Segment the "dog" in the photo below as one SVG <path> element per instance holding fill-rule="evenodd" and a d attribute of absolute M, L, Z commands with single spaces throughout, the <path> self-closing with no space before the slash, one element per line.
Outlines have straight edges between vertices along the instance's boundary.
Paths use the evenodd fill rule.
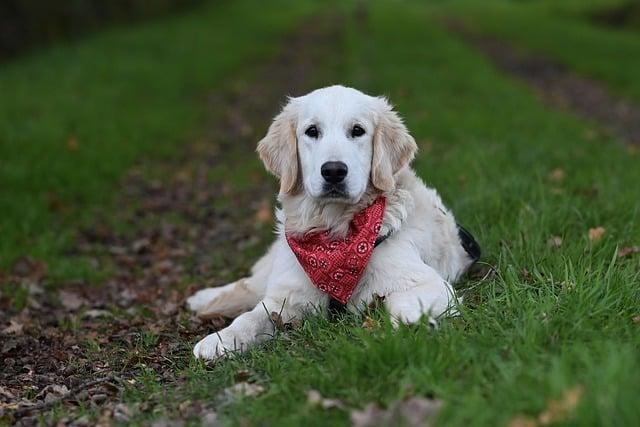
<path fill-rule="evenodd" d="M 265 137 L 258 144 L 257 151 L 267 170 L 279 179 L 276 239 L 267 252 L 252 268 L 251 275 L 224 286 L 201 290 L 186 300 L 188 307 L 202 317 L 216 314 L 235 318 L 229 326 L 204 338 L 195 345 L 193 352 L 196 358 L 215 359 L 233 352 L 244 351 L 274 333 L 274 323 L 269 313 L 276 312 L 285 323 L 334 306 L 354 312 L 371 303 L 376 296 L 381 297 L 394 325 L 417 323 L 424 315 L 433 326 L 439 317 L 455 313 L 458 300 L 452 286 L 480 256 L 479 246 L 468 231 L 460 227 L 435 190 L 427 187 L 409 166 L 417 151 L 417 144 L 387 98 L 370 96 L 352 88 L 337 85 L 316 90 L 306 95 L 289 99 L 270 126 Z M 338 265 L 337 271 L 330 271 L 328 264 L 335 261 Z M 357 245 L 351 256 L 349 244 Z"/>

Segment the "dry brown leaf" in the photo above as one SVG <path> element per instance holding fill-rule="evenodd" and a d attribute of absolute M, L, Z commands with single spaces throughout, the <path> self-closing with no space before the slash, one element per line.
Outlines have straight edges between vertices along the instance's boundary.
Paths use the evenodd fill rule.
<path fill-rule="evenodd" d="M 561 168 L 555 168 L 550 172 L 548 176 L 549 180 L 553 181 L 554 182 L 559 182 L 563 181 L 566 175 L 564 170 Z"/>
<path fill-rule="evenodd" d="M 638 324 L 640 324 L 640 315 L 637 315 L 632 318 L 633 323 Z"/>
<path fill-rule="evenodd" d="M 407 426 L 421 426 L 428 425 L 430 420 L 434 418 L 439 412 L 443 404 L 442 400 L 438 399 L 430 399 L 419 397 L 413 397 L 401 402 L 399 406 L 400 413 Z"/>
<path fill-rule="evenodd" d="M 245 382 L 240 382 L 225 389 L 224 392 L 229 395 L 237 396 L 250 397 L 255 397 L 264 392 L 264 387 L 258 384 Z"/>
<path fill-rule="evenodd" d="M 13 320 L 10 320 L 10 325 L 3 329 L 2 331 L 4 334 L 8 334 L 21 335 L 23 331 L 23 324 L 20 323 L 15 320 L 11 319 Z"/>
<path fill-rule="evenodd" d="M 640 253 L 640 246 L 626 246 L 628 247 L 623 247 L 618 250 L 617 255 L 620 258 L 622 258 L 636 253 Z"/>
<path fill-rule="evenodd" d="M 544 426 L 554 424 L 566 420 L 571 414 L 580 402 L 583 392 L 582 386 L 574 386 L 564 392 L 562 397 L 557 400 L 549 400 L 546 410 L 539 414 L 538 419 L 539 423 Z"/>
<path fill-rule="evenodd" d="M 562 237 L 555 235 L 553 235 L 548 239 L 547 244 L 550 247 L 554 248 L 558 248 L 562 246 L 563 242 L 563 241 Z"/>
<path fill-rule="evenodd" d="M 318 407 L 324 409 L 340 408 L 340 409 L 344 408 L 344 404 L 340 399 L 335 399 L 323 398 L 321 394 L 316 390 L 308 390 L 307 397 L 307 402 L 310 406 L 314 407 Z"/>
<path fill-rule="evenodd" d="M 66 146 L 69 151 L 77 151 L 77 150 L 79 147 L 78 141 L 76 137 L 72 135 L 67 139 Z"/>
<path fill-rule="evenodd" d="M 588 237 L 591 242 L 595 243 L 601 240 L 605 234 L 606 233 L 606 229 L 600 226 L 597 227 L 591 228 L 590 228 L 588 232 Z"/>
<path fill-rule="evenodd" d="M 429 426 L 431 421 L 439 412 L 444 403 L 439 399 L 432 399 L 420 397 L 411 397 L 406 399 L 397 401 L 390 405 L 388 409 L 384 410 L 374 403 L 370 403 L 362 410 L 353 410 L 350 415 L 353 427 L 372 427 L 402 424 L 410 427 Z"/>
<path fill-rule="evenodd" d="M 368 316 L 366 316 L 364 321 L 362 325 L 362 328 L 369 330 L 373 330 L 378 328 L 379 326 L 378 322 L 372 318 Z"/>
<path fill-rule="evenodd" d="M 87 302 L 85 300 L 75 293 L 62 290 L 58 292 L 58 297 L 61 303 L 66 309 L 72 311 L 76 311 L 81 307 Z"/>
<path fill-rule="evenodd" d="M 517 416 L 509 422 L 509 427 L 537 427 L 538 425 L 537 421 L 534 419 L 530 417 L 524 416 Z"/>
<path fill-rule="evenodd" d="M 388 424 L 388 420 L 389 416 L 388 411 L 382 410 L 376 403 L 369 403 L 364 409 L 351 411 L 350 416 L 351 422 L 353 427 L 374 427 Z"/>
<path fill-rule="evenodd" d="M 4 387 L 2 386 L 0 386 L 0 397 L 7 400 L 13 400 L 15 399 L 15 395 L 10 391 Z"/>
<path fill-rule="evenodd" d="M 280 330 L 281 331 L 285 329 L 285 325 L 280 313 L 273 311 L 272 311 L 270 315 L 270 319 L 276 330 Z"/>
<path fill-rule="evenodd" d="M 97 309 L 92 309 L 85 312 L 84 312 L 83 316 L 89 318 L 93 318 L 91 319 L 102 317 L 109 317 L 113 315 L 110 311 Z"/>
<path fill-rule="evenodd" d="M 234 376 L 234 380 L 237 382 L 248 382 L 251 377 L 251 372 L 248 370 L 237 370 Z"/>
<path fill-rule="evenodd" d="M 255 214 L 254 218 L 257 223 L 262 224 L 271 223 L 273 220 L 272 210 L 270 204 L 267 200 L 262 201 Z"/>

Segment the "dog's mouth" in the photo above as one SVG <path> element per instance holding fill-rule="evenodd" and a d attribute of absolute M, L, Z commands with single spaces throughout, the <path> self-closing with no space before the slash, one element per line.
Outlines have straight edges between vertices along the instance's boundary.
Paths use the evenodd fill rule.
<path fill-rule="evenodd" d="M 323 189 L 322 198 L 333 199 L 348 199 L 349 197 L 344 185 L 340 184 L 336 185 L 325 185 Z"/>

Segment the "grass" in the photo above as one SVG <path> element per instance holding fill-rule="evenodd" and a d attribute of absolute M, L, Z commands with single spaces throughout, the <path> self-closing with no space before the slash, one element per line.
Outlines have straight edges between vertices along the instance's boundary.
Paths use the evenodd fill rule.
<path fill-rule="evenodd" d="M 90 265 L 67 255 L 79 224 L 90 224 L 97 213 L 113 208 L 112 192 L 124 173 L 136 161 L 144 163 L 174 154 L 204 118 L 204 93 L 218 88 L 225 78 L 241 66 L 253 63 L 274 53 L 282 36 L 295 25 L 297 18 L 310 11 L 313 5 L 308 2 L 287 3 L 287 12 L 283 13 L 284 2 L 271 2 L 256 14 L 250 2 L 215 2 L 178 18 L 166 18 L 130 28 L 117 28 L 81 41 L 58 45 L 3 65 L 0 74 L 0 210 L 0 269 L 7 268 L 19 257 L 28 255 L 48 262 L 52 282 L 95 276 Z M 239 25 L 247 30 L 238 33 Z"/>
<path fill-rule="evenodd" d="M 350 410 L 374 401 L 384 406 L 407 395 L 435 396 L 446 403 L 436 422 L 440 425 L 506 425 L 517 416 L 535 417 L 568 390 L 581 386 L 583 394 L 576 409 L 562 423 L 570 425 L 635 425 L 640 418 L 636 395 L 640 395 L 640 326 L 632 319 L 640 314 L 639 257 L 616 258 L 618 247 L 640 244 L 637 152 L 600 135 L 592 124 L 542 106 L 528 88 L 496 71 L 484 58 L 439 26 L 437 17 L 454 12 L 450 5 L 379 2 L 370 5 L 365 18 L 348 10 L 346 46 L 334 54 L 344 61 L 342 81 L 370 92 L 388 94 L 417 139 L 422 151 L 414 166 L 428 184 L 438 189 L 461 223 L 473 231 L 483 247 L 484 261 L 494 266 L 496 273 L 483 281 L 473 280 L 462 285 L 465 302 L 460 317 L 443 321 L 437 333 L 422 325 L 392 330 L 383 312 L 371 313 L 381 326 L 373 330 L 362 329 L 362 318 L 347 316 L 333 323 L 321 315 L 308 319 L 299 330 L 285 332 L 245 355 L 208 366 L 191 359 L 191 342 L 183 342 L 183 357 L 167 361 L 184 382 L 166 386 L 159 372 L 141 363 L 136 381 L 122 395 L 124 403 L 152 404 L 153 410 L 140 413 L 131 422 L 145 425 L 155 418 L 176 417 L 178 405 L 187 400 L 213 406 L 224 425 L 347 425 Z M 0 74 L 0 115 L 3 187 L 0 256 L 5 267 L 19 254 L 29 253 L 60 266 L 60 275 L 80 275 L 78 267 L 65 266 L 64 246 L 79 221 L 89 221 L 98 209 L 109 209 L 109 194 L 122 174 L 140 155 L 165 156 L 175 154 L 201 118 L 198 96 L 204 88 L 224 88 L 232 73 L 258 52 L 263 59 L 273 53 L 278 39 L 309 6 L 305 4 L 283 14 L 270 7 L 254 15 L 246 3 L 217 5 L 200 13 L 97 36 L 81 43 L 54 48 L 9 65 Z M 625 32 L 618 33 L 566 20 L 566 39 L 554 46 L 573 68 L 588 74 L 600 66 L 602 77 L 622 92 L 636 97 L 637 83 L 625 75 L 633 69 L 635 43 Z M 496 7 L 522 34 L 513 41 L 529 47 L 537 25 L 550 31 L 546 44 L 563 28 L 559 21 L 542 19 L 547 6 L 498 2 Z M 266 391 L 257 397 L 226 401 L 215 397 L 233 383 L 239 370 L 246 370 Z M 311 408 L 305 401 L 309 389 L 344 402 L 348 410 Z M 152 332 L 140 334 L 135 346 L 141 353 L 153 351 L 157 338 Z M 52 213 L 46 202 L 51 191 L 70 208 Z M 475 25 L 497 26 L 498 14 L 477 15 Z M 578 27 L 587 34 L 581 51 L 570 43 Z M 589 240 L 588 229 L 603 226 L 607 232 L 599 242 Z M 581 55 L 600 49 L 628 53 L 619 57 Z M 86 342 L 87 352 L 102 357 L 98 342 Z M 242 183 L 253 169 L 237 169 L 234 177 Z M 547 244 L 551 235 L 563 238 L 560 248 Z M 66 149 L 70 134 L 78 140 L 78 149 Z M 187 50 L 178 48 L 196 40 L 208 40 Z M 240 35 L 231 28 L 240 21 L 247 32 Z M 215 50 L 233 39 L 234 50 Z M 539 9 L 540 15 L 528 25 L 525 18 Z M 337 60 L 323 58 L 317 69 Z M 564 179 L 553 178 L 556 169 L 564 171 Z M 220 25 L 210 39 L 212 20 Z"/>
<path fill-rule="evenodd" d="M 623 0 L 575 0 L 561 2 L 546 0 L 526 2 L 506 1 L 502 0 L 478 3 L 464 0 L 447 4 L 447 7 L 438 9 L 438 14 L 448 9 L 445 14 L 453 13 L 480 31 L 495 35 L 524 49 L 540 53 L 558 61 L 578 73 L 607 83 L 613 91 L 640 102 L 640 83 L 637 78 L 640 73 L 640 40 L 637 29 L 630 27 L 613 28 L 602 25 L 596 25 L 590 17 L 590 13 L 617 7 L 621 4 L 630 2 Z"/>

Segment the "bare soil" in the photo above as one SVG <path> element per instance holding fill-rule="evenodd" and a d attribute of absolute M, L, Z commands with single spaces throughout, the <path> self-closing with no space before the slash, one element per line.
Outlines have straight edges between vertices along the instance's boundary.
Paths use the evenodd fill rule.
<path fill-rule="evenodd" d="M 628 100 L 614 94 L 603 84 L 595 80 L 579 76 L 563 65 L 546 57 L 521 50 L 505 41 L 473 31 L 459 22 L 447 22 L 448 28 L 460 36 L 467 42 L 484 54 L 501 70 L 527 83 L 544 102 L 553 107 L 568 110 L 586 119 L 594 122 L 604 130 L 620 138 L 627 143 L 636 145 L 640 144 L 640 107 Z"/>

